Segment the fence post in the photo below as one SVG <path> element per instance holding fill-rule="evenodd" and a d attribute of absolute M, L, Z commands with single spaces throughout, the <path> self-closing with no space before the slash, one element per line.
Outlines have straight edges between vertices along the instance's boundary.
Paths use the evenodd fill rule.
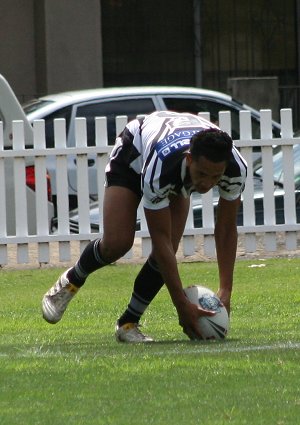
<path fill-rule="evenodd" d="M 56 156 L 56 176 L 57 198 L 57 206 L 58 228 L 58 234 L 69 234 L 69 203 L 67 193 L 68 195 L 68 182 L 67 159 L 66 136 L 66 124 L 64 118 L 54 119 L 54 130 L 55 148 L 60 148 L 63 153 Z M 66 241 L 59 241 L 59 255 L 60 261 L 70 261 L 70 243 Z"/>
<path fill-rule="evenodd" d="M 6 221 L 7 223 L 6 208 L 6 186 L 5 171 L 5 167 L 4 158 L 0 156 L 0 200 L 1 198 L 0 207 L 0 237 L 7 237 Z M 7 263 L 7 245 L 0 245 L 0 266 Z M 0 120 L 0 151 L 1 153 L 4 149 L 3 125 L 4 123 Z"/>
<path fill-rule="evenodd" d="M 98 154 L 96 159 L 97 171 L 97 179 L 98 195 L 99 217 L 99 233 L 102 234 L 103 232 L 103 216 L 102 212 L 104 195 L 104 184 L 105 176 L 104 172 L 106 164 L 108 160 L 108 154 Z M 96 147 L 108 147 L 107 126 L 107 117 L 97 117 L 95 120 L 95 127 Z"/>
<path fill-rule="evenodd" d="M 295 206 L 295 197 L 290 195 L 294 193 L 295 189 L 294 174 L 294 167 L 291 167 L 291 164 L 294 164 L 293 151 L 293 144 L 292 137 L 293 139 L 293 134 L 292 111 L 289 109 L 282 109 L 280 112 L 281 117 L 282 133 L 282 137 L 287 139 L 291 139 L 291 146 L 285 145 L 282 146 L 283 158 L 284 187 L 285 191 L 284 200 L 284 206 L 285 224 L 296 223 Z M 296 249 L 297 245 L 297 232 L 286 232 L 286 245 L 287 249 Z"/>
<path fill-rule="evenodd" d="M 273 151 L 272 146 L 261 146 L 262 157 L 263 177 L 263 187 L 264 197 L 263 201 L 264 205 L 264 224 L 272 226 L 276 225 L 275 214 L 274 191 L 274 182 L 273 159 Z M 261 119 L 260 126 L 262 143 L 265 140 L 272 139 L 272 114 L 271 110 L 261 110 Z M 268 251 L 276 251 L 276 232 L 272 232 L 265 234 L 264 238 L 266 247 Z"/>
<path fill-rule="evenodd" d="M 40 155 L 35 157 L 35 173 L 36 195 L 36 208 L 37 230 L 37 235 L 48 236 L 49 234 L 49 227 L 48 206 L 47 179 L 46 160 L 45 156 Z M 36 120 L 33 125 L 34 135 L 34 148 L 44 152 L 46 148 L 45 133 L 45 124 L 44 120 Z M 38 243 L 38 259 L 39 263 L 48 263 L 50 257 L 49 246 L 49 242 Z"/>
<path fill-rule="evenodd" d="M 25 157 L 18 156 L 14 158 L 14 183 L 15 209 L 16 231 L 16 236 L 28 237 L 28 219 L 27 208 L 26 185 Z M 17 121 L 13 121 L 13 149 L 21 151 L 25 149 L 24 136 L 24 122 L 19 120 Z M 28 263 L 28 243 L 21 243 L 17 245 L 17 258 L 19 263 Z"/>
<path fill-rule="evenodd" d="M 247 162 L 248 166 L 248 176 L 246 182 L 245 189 L 243 195 L 243 208 L 244 226 L 248 226 L 252 227 L 255 226 L 254 192 L 253 181 L 253 166 L 252 149 L 251 144 L 252 136 L 251 115 L 249 111 L 240 111 L 239 115 L 240 117 L 240 141 L 244 140 L 249 142 L 249 146 L 243 147 L 241 149 L 241 153 Z M 245 247 L 247 251 L 252 252 L 256 251 L 256 239 L 255 234 L 251 233 L 245 233 Z"/>

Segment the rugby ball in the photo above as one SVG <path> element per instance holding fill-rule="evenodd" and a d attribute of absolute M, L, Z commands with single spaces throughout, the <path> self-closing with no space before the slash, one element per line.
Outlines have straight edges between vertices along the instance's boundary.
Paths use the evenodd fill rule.
<path fill-rule="evenodd" d="M 201 316 L 199 319 L 199 324 L 202 337 L 203 340 L 220 340 L 225 338 L 229 330 L 229 319 L 228 314 L 226 308 L 222 304 L 218 296 L 211 290 L 203 286 L 197 285 L 193 285 L 183 289 L 186 295 L 190 302 L 200 306 L 204 309 L 209 310 L 216 312 L 215 316 Z"/>

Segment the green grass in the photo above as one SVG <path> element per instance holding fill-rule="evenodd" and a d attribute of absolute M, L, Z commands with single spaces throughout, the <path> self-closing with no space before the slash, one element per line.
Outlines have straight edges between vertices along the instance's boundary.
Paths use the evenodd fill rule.
<path fill-rule="evenodd" d="M 300 409 L 300 325 L 300 259 L 274 259 L 255 263 L 264 263 L 265 267 L 249 268 L 254 261 L 241 261 L 236 264 L 235 287 L 232 303 L 231 329 L 228 338 L 222 342 L 190 342 L 182 332 L 166 289 L 162 290 L 145 315 L 143 329 L 158 341 L 147 345 L 119 345 L 114 339 L 114 322 L 127 304 L 131 290 L 133 279 L 140 267 L 133 265 L 110 266 L 92 275 L 85 286 L 71 304 L 62 321 L 54 327 L 41 320 L 40 303 L 43 294 L 63 270 L 58 269 L 2 271 L 0 290 L 0 425 L 47 425 L 88 425 L 92 424 L 115 425 L 191 425 L 202 424 L 207 425 L 240 424 L 294 425 L 299 423 Z M 215 263 L 193 263 L 179 265 L 185 285 L 198 282 L 217 290 L 217 268 Z"/>

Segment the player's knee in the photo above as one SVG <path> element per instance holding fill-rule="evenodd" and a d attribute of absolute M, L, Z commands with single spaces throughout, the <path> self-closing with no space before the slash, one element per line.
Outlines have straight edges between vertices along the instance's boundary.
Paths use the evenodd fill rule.
<path fill-rule="evenodd" d="M 107 239 L 103 238 L 102 240 L 101 251 L 104 258 L 108 261 L 112 262 L 117 260 L 125 255 L 131 248 L 133 244 L 133 239 L 129 238 L 124 238 L 123 239 L 121 235 L 116 235 L 115 237 Z"/>

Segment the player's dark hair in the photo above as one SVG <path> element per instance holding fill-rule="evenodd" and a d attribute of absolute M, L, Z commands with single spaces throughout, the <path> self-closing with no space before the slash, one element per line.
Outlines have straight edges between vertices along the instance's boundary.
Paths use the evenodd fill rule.
<path fill-rule="evenodd" d="M 213 162 L 228 162 L 231 156 L 232 148 L 233 143 L 231 137 L 225 132 L 221 130 L 212 128 L 200 132 L 196 134 L 191 138 L 190 143 L 190 152 L 193 159 L 197 160 L 201 156 L 203 156 L 209 160 Z"/>

